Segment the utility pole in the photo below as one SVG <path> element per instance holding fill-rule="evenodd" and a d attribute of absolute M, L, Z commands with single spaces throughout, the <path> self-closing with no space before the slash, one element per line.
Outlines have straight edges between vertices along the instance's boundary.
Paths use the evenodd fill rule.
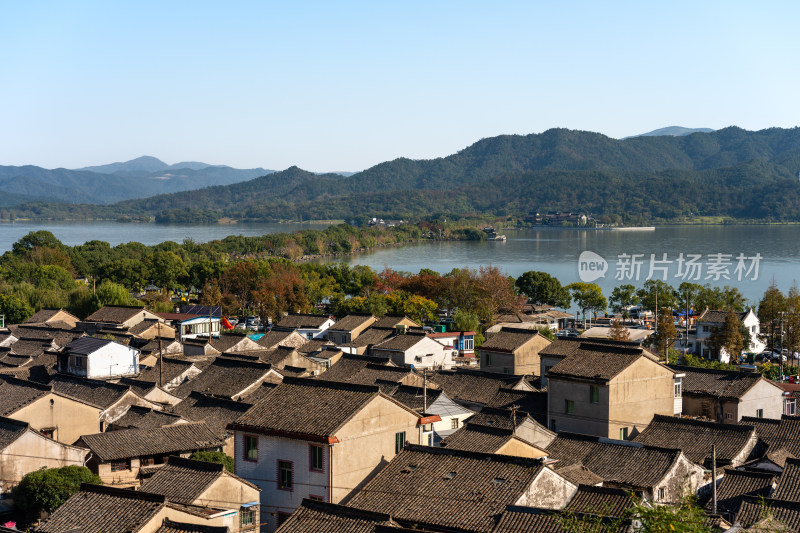
<path fill-rule="evenodd" d="M 780 322 L 780 350 L 779 354 L 780 370 L 780 380 L 782 383 L 784 379 L 783 350 L 784 325 L 784 316 L 785 312 L 781 311 L 780 313 L 781 317 Z"/>
<path fill-rule="evenodd" d="M 658 290 L 656 287 L 655 298 L 655 318 L 654 316 L 655 322 L 655 335 L 658 335 L 658 322 L 659 318 L 658 297 Z"/>
<path fill-rule="evenodd" d="M 423 413 L 422 411 L 423 416 L 424 416 L 427 410 L 427 368 L 424 368 L 423 371 Z"/>
<path fill-rule="evenodd" d="M 513 404 L 510 409 L 511 409 L 512 419 L 512 431 L 514 435 L 516 432 L 516 412 L 518 408 L 517 404 Z"/>
<path fill-rule="evenodd" d="M 716 451 L 716 446 L 712 444 L 712 514 L 715 515 L 717 514 L 717 484 Z"/>
<path fill-rule="evenodd" d="M 159 387 L 163 389 L 163 353 L 161 331 L 161 323 L 160 318 L 157 322 L 157 333 L 159 341 Z"/>
<path fill-rule="evenodd" d="M 688 352 L 688 344 L 690 325 L 690 316 L 689 301 L 688 290 L 686 296 L 686 325 L 685 329 L 684 350 L 684 360 Z"/>

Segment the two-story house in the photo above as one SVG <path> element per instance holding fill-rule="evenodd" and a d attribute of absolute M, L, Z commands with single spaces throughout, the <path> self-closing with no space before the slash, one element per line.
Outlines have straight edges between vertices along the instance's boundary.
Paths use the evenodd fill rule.
<path fill-rule="evenodd" d="M 714 353 L 709 341 L 714 331 L 722 327 L 728 314 L 727 311 L 707 309 L 696 318 L 697 327 L 695 347 L 695 353 L 708 358 L 714 356 L 723 362 L 730 362 L 731 354 L 727 354 L 723 348 L 719 354 Z M 750 334 L 750 345 L 744 347 L 744 351 L 757 353 L 766 349 L 766 345 L 760 338 L 760 322 L 752 308 L 744 312 L 736 313 L 740 321 Z"/>
<path fill-rule="evenodd" d="M 342 318 L 328 328 L 326 334 L 327 338 L 332 342 L 338 346 L 345 344 L 350 343 L 377 321 L 376 317 L 370 314 L 352 314 Z"/>
<path fill-rule="evenodd" d="M 424 418 L 414 411 L 380 392 L 378 387 L 325 381 L 314 379 L 285 378 L 282 384 L 272 390 L 229 427 L 235 432 L 236 450 L 236 474 L 261 488 L 261 522 L 267 531 L 274 531 L 306 497 L 336 504 L 359 488 L 364 481 L 379 470 L 409 443 L 419 444 L 424 425 L 432 423 L 434 417 Z"/>
<path fill-rule="evenodd" d="M 388 359 L 398 365 L 414 366 L 414 368 L 440 368 L 447 369 L 452 368 L 454 353 L 457 357 L 458 352 L 429 337 L 425 332 L 411 332 L 394 336 L 372 347 L 371 353 L 372 357 L 380 357 Z"/>
<path fill-rule="evenodd" d="M 328 328 L 334 324 L 334 319 L 327 315 L 295 314 L 289 314 L 281 319 L 278 323 L 273 326 L 273 330 L 278 331 L 295 331 L 302 336 L 308 339 L 316 339 L 324 337 Z"/>
<path fill-rule="evenodd" d="M 548 397 L 548 427 L 554 431 L 566 431 L 623 440 L 627 440 L 645 428 L 656 414 L 673 415 L 682 412 L 675 397 L 681 393 L 675 379 L 679 377 L 675 371 L 659 363 L 657 357 L 640 347 L 604 345 L 594 345 L 588 342 L 581 344 L 579 349 L 550 368 L 547 373 Z"/>
<path fill-rule="evenodd" d="M 517 328 L 503 327 L 500 331 L 492 335 L 478 350 L 480 357 L 480 367 L 482 371 L 514 375 L 531 375 L 540 370 L 540 359 L 539 352 L 550 344 L 550 341 L 537 331 Z"/>
<path fill-rule="evenodd" d="M 58 357 L 58 368 L 60 372 L 80 377 L 96 379 L 110 379 L 137 375 L 139 371 L 139 350 L 108 339 L 89 337 L 81 337 L 67 344 Z"/>

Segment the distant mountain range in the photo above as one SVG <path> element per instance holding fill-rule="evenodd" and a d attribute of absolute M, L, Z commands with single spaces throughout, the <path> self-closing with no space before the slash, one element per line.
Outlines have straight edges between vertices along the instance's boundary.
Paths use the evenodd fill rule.
<path fill-rule="evenodd" d="M 800 128 L 751 131 L 733 127 L 685 135 L 646 135 L 620 140 L 596 133 L 558 129 L 530 135 L 505 135 L 481 140 L 455 154 L 431 160 L 395 159 L 347 177 L 340 174 L 316 174 L 294 167 L 243 182 L 126 201 L 103 207 L 84 205 L 66 209 L 56 204 L 23 205 L 13 211 L 20 216 L 85 217 L 154 216 L 161 221 L 213 221 L 225 217 L 244 220 L 350 219 L 361 216 L 379 216 L 383 218 L 420 218 L 439 214 L 454 217 L 485 213 L 500 216 L 523 216 L 536 211 L 584 211 L 616 221 L 673 221 L 705 216 L 766 220 L 800 220 Z"/>
<path fill-rule="evenodd" d="M 154 157 L 145 156 L 130 161 L 71 170 L 62 168 L 50 170 L 35 166 L 0 166 L 0 205 L 10 206 L 24 202 L 37 201 L 72 203 L 106 204 L 128 199 L 143 198 L 160 194 L 199 189 L 214 185 L 226 185 L 252 179 L 275 171 L 260 168 L 241 169 L 195 162 L 187 162 L 169 165 Z"/>
<path fill-rule="evenodd" d="M 627 137 L 625 139 L 634 137 L 645 136 L 683 136 L 695 133 L 710 133 L 715 130 L 708 128 L 689 128 L 678 126 L 670 126 L 668 127 L 662 128 L 638 135 Z"/>

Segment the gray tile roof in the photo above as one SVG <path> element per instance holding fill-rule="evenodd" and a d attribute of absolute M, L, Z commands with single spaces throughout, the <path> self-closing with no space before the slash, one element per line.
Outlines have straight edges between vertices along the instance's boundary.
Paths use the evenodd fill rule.
<path fill-rule="evenodd" d="M 441 387 L 450 398 L 456 401 L 484 404 L 488 404 L 496 395 L 501 388 L 512 387 L 523 379 L 523 376 L 516 376 L 462 369 L 438 370 L 428 378 L 434 383 Z"/>
<path fill-rule="evenodd" d="M 204 491 L 220 478 L 227 476 L 253 488 L 257 487 L 233 474 L 228 472 L 222 464 L 188 459 L 172 456 L 167 459 L 167 464 L 160 468 L 149 478 L 144 481 L 139 490 L 150 493 L 164 495 L 169 501 L 191 505 L 202 495 Z M 226 507 L 237 504 L 234 502 L 227 503 Z"/>
<path fill-rule="evenodd" d="M 667 365 L 676 372 L 686 374 L 682 381 L 683 394 L 691 396 L 711 396 L 719 398 L 741 399 L 747 391 L 764 378 L 758 373 L 707 369 L 677 365 Z"/>
<path fill-rule="evenodd" d="M 54 375 L 49 383 L 54 391 L 103 409 L 110 407 L 132 389 L 128 386 L 104 381 L 66 376 L 61 374 Z"/>
<path fill-rule="evenodd" d="M 724 476 L 717 486 L 717 505 L 718 513 L 726 516 L 729 520 L 733 520 L 740 508 L 742 501 L 745 497 L 766 497 L 770 495 L 775 478 L 773 474 L 758 473 L 726 469 Z M 705 509 L 710 510 L 712 506 L 709 493 Z"/>
<path fill-rule="evenodd" d="M 513 439 L 514 435 L 513 430 L 504 428 L 476 425 L 466 423 L 465 425 L 447 437 L 441 443 L 441 447 L 449 449 L 485 453 L 498 453 L 499 449 Z"/>
<path fill-rule="evenodd" d="M 791 458 L 786 460 L 784 469 L 780 477 L 773 497 L 780 500 L 800 502 L 800 460 Z"/>
<path fill-rule="evenodd" d="M 574 355 L 586 347 L 593 350 L 597 350 L 601 346 L 609 347 L 632 348 L 632 349 L 641 348 L 639 344 L 635 342 L 622 342 L 609 339 L 595 338 L 591 339 L 581 338 L 558 338 L 540 351 L 540 355 L 545 356 L 564 357 Z"/>
<path fill-rule="evenodd" d="M 566 433 L 559 433 L 546 450 L 550 458 L 559 460 L 560 464 L 555 465 L 556 471 L 567 465 L 579 463 L 587 467 L 590 471 L 604 479 L 606 483 L 610 483 L 620 487 L 643 490 L 653 488 L 665 477 L 682 455 L 680 450 L 621 444 L 600 443 L 599 438 Z"/>
<path fill-rule="evenodd" d="M 546 510 L 530 507 L 508 506 L 505 512 L 500 516 L 497 526 L 490 531 L 494 533 L 520 533 L 524 532 L 537 533 L 565 533 L 564 522 L 559 511 Z M 617 526 L 613 520 L 606 522 L 595 520 L 592 515 L 576 514 L 576 518 L 587 517 L 592 531 L 599 533 L 629 533 L 630 525 L 626 522 Z"/>
<path fill-rule="evenodd" d="M 369 363 L 357 373 L 345 381 L 351 383 L 369 385 L 376 385 L 379 381 L 392 382 L 398 383 L 414 374 L 412 369 L 405 367 L 399 367 L 382 364 Z M 322 374 L 323 378 L 328 372 Z"/>
<path fill-rule="evenodd" d="M 104 307 L 90 315 L 84 320 L 87 322 L 97 322 L 121 324 L 129 320 L 138 314 L 144 311 L 144 307 L 132 306 L 104 306 Z"/>
<path fill-rule="evenodd" d="M 79 338 L 69 343 L 64 349 L 70 354 L 88 355 L 110 344 L 114 343 L 114 341 L 107 339 L 91 337 L 88 336 Z"/>
<path fill-rule="evenodd" d="M 575 463 L 562 466 L 556 465 L 556 469 L 559 474 L 560 475 L 572 483 L 579 486 L 581 485 L 594 486 L 604 483 L 604 479 L 592 472 L 581 463 Z"/>
<path fill-rule="evenodd" d="M 503 408 L 507 409 L 514 405 L 518 407 L 520 411 L 526 412 L 539 423 L 546 426 L 548 413 L 547 410 L 548 400 L 546 391 L 534 392 L 503 388 L 500 388 L 496 394 L 488 403 L 488 407 Z"/>
<path fill-rule="evenodd" d="M 84 446 L 90 449 L 100 461 L 105 462 L 113 460 L 152 455 L 160 455 L 190 451 L 215 449 L 224 445 L 224 441 L 215 435 L 204 422 L 195 422 L 161 427 L 154 429 L 128 429 L 81 436 L 80 440 Z"/>
<path fill-rule="evenodd" d="M 6 375 L 0 375 L 0 416 L 8 416 L 47 394 L 52 390 L 50 386 L 19 379 Z"/>
<path fill-rule="evenodd" d="M 268 349 L 273 349 L 279 346 L 285 346 L 296 347 L 301 346 L 309 340 L 295 331 L 281 331 L 271 330 L 256 341 L 258 345 Z"/>
<path fill-rule="evenodd" d="M 135 428 L 144 429 L 153 429 L 162 427 L 168 425 L 179 423 L 185 419 L 177 415 L 161 411 L 157 411 L 149 408 L 131 405 L 126 414 L 119 418 L 109 425 L 109 430 L 115 430 Z"/>
<path fill-rule="evenodd" d="M 698 316 L 696 320 L 698 323 L 702 322 L 716 324 L 724 324 L 726 318 L 730 311 L 722 310 L 713 310 L 707 309 Z M 747 315 L 749 311 L 735 313 L 740 321 Z"/>
<path fill-rule="evenodd" d="M 355 339 L 348 343 L 347 342 L 341 346 L 358 348 L 373 345 L 373 346 L 381 343 L 396 334 L 394 329 L 377 328 L 373 326 L 363 332 Z"/>
<path fill-rule="evenodd" d="M 615 488 L 580 485 L 576 493 L 565 508 L 567 511 L 571 511 L 577 513 L 586 513 L 603 516 L 624 517 L 635 501 L 635 496 L 629 491 Z"/>
<path fill-rule="evenodd" d="M 204 421 L 214 433 L 221 437 L 226 437 L 229 433 L 227 426 L 246 412 L 253 404 L 244 402 L 229 400 L 210 396 L 197 392 L 192 392 L 181 402 L 172 408 L 173 413 L 191 421 Z"/>
<path fill-rule="evenodd" d="M 225 357 L 218 357 L 195 377 L 181 385 L 173 391 L 174 395 L 184 398 L 194 391 L 229 398 L 234 398 L 246 388 L 262 380 L 272 367 L 265 363 Z"/>
<path fill-rule="evenodd" d="M 83 484 L 80 491 L 74 494 L 45 521 L 45 523 L 36 530 L 42 533 L 64 533 L 76 531 L 83 533 L 137 532 L 155 517 L 165 504 L 165 497 L 125 489 Z"/>
<path fill-rule="evenodd" d="M 525 344 L 540 335 L 537 331 L 533 331 L 507 327 L 503 327 L 500 331 L 494 334 L 490 337 L 477 349 L 480 351 L 489 351 L 512 352 L 523 346 Z"/>
<path fill-rule="evenodd" d="M 165 384 L 191 369 L 193 362 L 188 360 L 168 357 L 163 357 L 163 380 Z M 153 367 L 141 367 L 140 378 L 143 380 L 158 383 L 161 376 L 160 368 L 161 364 L 158 360 Z"/>
<path fill-rule="evenodd" d="M 24 323 L 44 323 L 51 319 L 55 316 L 60 313 L 64 313 L 68 315 L 77 322 L 79 319 L 73 315 L 62 309 L 54 308 L 43 308 L 27 319 Z"/>
<path fill-rule="evenodd" d="M 479 531 L 492 531 L 496 517 L 505 510 L 506 506 L 515 503 L 528 489 L 543 467 L 542 461 L 508 456 L 477 453 L 422 446 L 409 445 L 380 472 L 349 500 L 347 506 L 371 511 L 385 513 L 396 519 L 426 522 L 441 526 L 457 527 Z"/>
<path fill-rule="evenodd" d="M 390 516 L 386 514 L 359 510 L 349 507 L 304 499 L 302 503 L 287 521 L 278 528 L 277 533 L 318 533 L 322 532 L 331 533 L 374 533 L 376 525 L 395 525 Z"/>
<path fill-rule="evenodd" d="M 29 426 L 26 422 L 22 422 L 4 417 L 0 417 L 0 451 L 1 451 L 14 442 L 28 431 Z"/>
<path fill-rule="evenodd" d="M 409 408 L 422 412 L 425 396 L 427 396 L 427 403 L 428 407 L 444 392 L 439 389 L 428 388 L 426 394 L 423 393 L 423 388 L 403 385 L 399 385 L 390 392 L 382 388 L 383 392 L 392 395 L 390 396 Z"/>
<path fill-rule="evenodd" d="M 765 527 L 754 530 L 759 533 L 774 532 L 800 532 L 800 502 L 791 502 L 768 498 L 743 497 L 739 512 L 736 516 L 735 522 L 740 523 L 743 528 L 750 528 L 762 522 Z"/>
<path fill-rule="evenodd" d="M 154 533 L 229 533 L 229 528 L 226 526 L 211 526 L 173 521 L 167 518 L 163 520 L 162 526 Z"/>
<path fill-rule="evenodd" d="M 371 323 L 375 321 L 375 317 L 372 315 L 366 314 L 352 314 L 344 317 L 339 320 L 330 327 L 329 330 L 338 331 L 344 331 L 349 332 L 359 327 L 368 322 Z"/>
<path fill-rule="evenodd" d="M 232 427 L 236 429 L 274 433 L 285 433 L 302 434 L 322 438 L 333 437 L 338 429 L 356 413 L 379 394 L 378 387 L 342 383 L 327 381 L 286 377 L 283 382 L 241 416 L 233 422 Z"/>
<path fill-rule="evenodd" d="M 735 424 L 725 424 L 661 415 L 655 415 L 650 424 L 632 440 L 649 446 L 680 449 L 691 461 L 711 468 L 711 447 L 716 444 L 717 466 L 724 466 L 732 463 L 737 456 L 741 459 L 743 452 L 745 459 L 755 444 L 755 427 Z"/>
<path fill-rule="evenodd" d="M 385 350 L 405 352 L 425 339 L 426 335 L 423 333 L 406 333 L 389 338 L 373 346 L 373 350 Z"/>
<path fill-rule="evenodd" d="M 780 419 L 773 419 L 750 417 L 742 417 L 739 424 L 747 426 L 751 426 L 755 427 L 759 439 L 768 445 L 770 451 L 784 450 L 793 456 L 800 458 L 800 417 L 783 415 Z"/>
<path fill-rule="evenodd" d="M 389 359 L 383 358 L 354 355 L 345 353 L 339 360 L 327 370 L 319 376 L 319 379 L 330 381 L 338 381 L 345 382 L 349 380 L 370 364 L 378 364 L 385 365 L 389 363 Z"/>
<path fill-rule="evenodd" d="M 327 315 L 295 314 L 289 314 L 281 319 L 275 326 L 279 328 L 296 329 L 315 329 L 320 327 L 331 318 Z"/>
<path fill-rule="evenodd" d="M 371 328 L 383 328 L 394 329 L 398 323 L 399 324 L 403 321 L 409 321 L 414 322 L 417 328 L 422 326 L 406 316 L 396 315 L 384 315 L 383 317 L 379 318 L 376 322 L 372 324 Z"/>
<path fill-rule="evenodd" d="M 619 374 L 640 358 L 645 357 L 648 352 L 640 347 L 597 345 L 589 343 L 582 343 L 576 353 L 565 357 L 548 371 L 548 377 L 553 378 L 560 377 L 595 381 L 608 382 Z"/>

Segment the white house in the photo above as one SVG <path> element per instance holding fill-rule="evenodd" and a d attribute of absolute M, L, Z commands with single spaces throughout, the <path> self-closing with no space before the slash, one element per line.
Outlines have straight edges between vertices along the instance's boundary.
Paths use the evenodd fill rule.
<path fill-rule="evenodd" d="M 441 368 L 448 369 L 453 367 L 453 357 L 458 355 L 458 350 L 445 346 L 423 333 L 408 333 L 395 336 L 372 347 L 371 355 L 375 357 L 382 357 L 387 358 L 397 365 L 412 365 L 416 368 Z"/>
<path fill-rule="evenodd" d="M 697 326 L 696 341 L 695 345 L 696 353 L 704 357 L 711 357 L 712 353 L 712 349 L 709 343 L 710 338 L 716 328 L 721 328 L 723 325 L 728 312 L 719 310 L 710 310 L 706 309 L 697 319 Z M 766 344 L 760 340 L 760 322 L 752 308 L 744 312 L 736 313 L 740 321 L 745 326 L 750 334 L 750 345 L 744 347 L 744 351 L 757 353 L 765 350 Z M 723 349 L 719 355 L 719 360 L 725 363 L 730 362 L 730 355 Z"/>
<path fill-rule="evenodd" d="M 289 314 L 281 319 L 273 328 L 275 331 L 295 331 L 299 334 L 308 339 L 315 339 L 324 338 L 329 327 L 330 327 L 336 322 L 332 317 L 325 315 L 295 314 Z"/>
<path fill-rule="evenodd" d="M 187 339 L 194 339 L 200 336 L 207 337 L 220 337 L 220 326 L 221 318 L 217 316 L 201 315 L 182 313 L 158 313 L 159 317 L 167 322 L 174 327 L 180 341 Z"/>
<path fill-rule="evenodd" d="M 89 337 L 83 337 L 68 343 L 58 357 L 58 371 L 81 377 L 96 379 L 103 379 L 133 376 L 139 373 L 139 350 L 119 343 L 112 340 Z"/>

